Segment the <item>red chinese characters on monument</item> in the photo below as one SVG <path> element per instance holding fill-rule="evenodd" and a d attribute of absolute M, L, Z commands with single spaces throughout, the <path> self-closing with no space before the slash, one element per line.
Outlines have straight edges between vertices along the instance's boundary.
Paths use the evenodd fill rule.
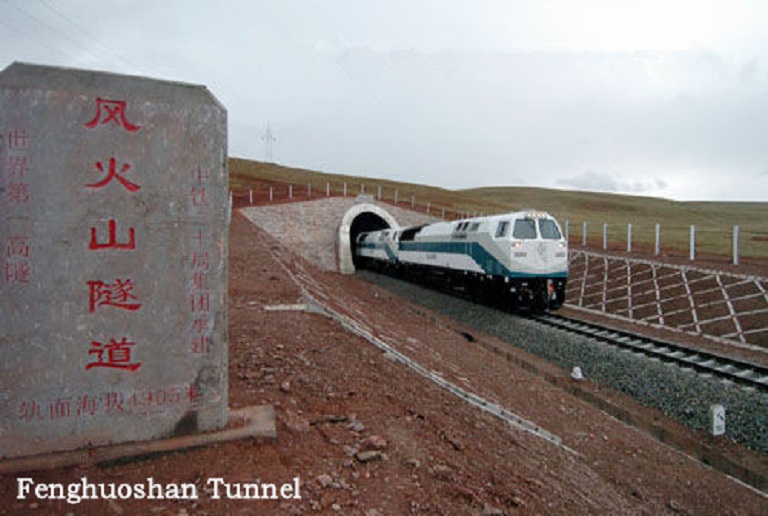
<path fill-rule="evenodd" d="M 210 178 L 210 174 L 208 170 L 204 170 L 198 167 L 196 171 L 191 172 L 192 182 L 189 192 L 189 203 L 191 208 L 196 211 L 205 211 L 209 206 L 206 196 L 207 184 Z"/>
<path fill-rule="evenodd" d="M 21 214 L 24 208 L 32 199 L 32 191 L 28 182 L 28 177 L 31 172 L 29 149 L 31 139 L 26 129 L 18 127 L 4 132 L 0 147 L 0 155 L 3 159 L 0 163 L 0 190 L 4 190 L 10 216 L 16 213 Z M 23 234 L 17 234 L 8 237 L 2 250 L 3 266 L 3 277 L 7 285 L 25 285 L 30 283 L 32 279 L 32 263 L 30 255 L 31 239 Z"/>
<path fill-rule="evenodd" d="M 134 132 L 139 130 L 140 126 L 131 123 L 127 120 L 126 113 L 126 101 L 110 100 L 97 97 L 96 102 L 96 112 L 94 118 L 85 124 L 86 127 L 91 128 L 101 125 L 113 123 L 118 126 L 122 127 L 129 132 Z"/>
<path fill-rule="evenodd" d="M 113 156 L 109 161 L 107 172 L 103 179 L 95 183 L 85 185 L 90 188 L 101 188 L 109 184 L 112 180 L 116 180 L 126 188 L 130 192 L 138 191 L 141 187 L 136 184 L 131 182 L 122 175 L 131 169 L 131 165 L 126 163 L 121 166 L 121 170 L 117 172 L 117 161 Z M 96 162 L 95 165 L 98 170 L 103 173 L 104 171 L 104 166 L 102 162 Z"/>
<path fill-rule="evenodd" d="M 135 250 L 136 246 L 135 237 L 135 232 L 134 228 L 128 228 L 128 240 L 123 242 L 118 242 L 116 234 L 116 222 L 113 218 L 108 221 L 108 237 L 106 242 L 99 242 L 97 235 L 97 230 L 94 226 L 90 228 L 90 239 L 89 250 L 110 249 Z"/>
<path fill-rule="evenodd" d="M 32 268 L 30 258 L 30 239 L 25 236 L 10 236 L 6 242 L 5 249 L 5 280 L 7 284 L 29 284 L 32 273 Z"/>
<path fill-rule="evenodd" d="M 86 370 L 98 367 L 128 370 L 133 372 L 140 368 L 142 363 L 132 362 L 132 348 L 136 343 L 127 340 L 127 337 L 123 337 L 120 341 L 113 339 L 106 345 L 96 341 L 92 341 L 92 346 L 88 354 L 96 356 L 95 361 L 90 363 L 86 366 Z"/>
<path fill-rule="evenodd" d="M 16 404 L 16 418 L 25 423 L 34 423 L 46 420 L 77 419 L 94 417 L 100 415 L 113 415 L 130 411 L 149 413 L 153 411 L 163 410 L 168 407 L 183 404 L 193 405 L 198 401 L 201 394 L 198 387 L 193 384 L 172 386 L 142 387 L 139 391 L 125 392 L 112 390 L 104 392 L 93 392 L 75 396 L 58 397 L 44 401 L 33 399 L 24 399 Z"/>
<path fill-rule="evenodd" d="M 139 310 L 142 306 L 134 292 L 136 285 L 132 279 L 127 278 L 108 283 L 101 280 L 88 280 L 89 294 L 89 314 L 103 307 L 110 307 L 131 312 Z M 92 360 L 85 366 L 85 370 L 98 369 L 114 369 L 135 372 L 144 364 L 134 360 L 133 353 L 136 343 L 123 336 L 121 339 L 111 338 L 107 344 L 93 340 L 87 354 Z M 102 125 L 111 125 L 123 128 L 127 133 L 133 133 L 139 130 L 140 126 L 129 122 L 126 114 L 127 102 L 120 100 L 110 100 L 99 97 L 96 100 L 96 112 L 92 120 L 85 124 L 90 130 Z M 133 167 L 128 163 L 119 163 L 113 155 L 107 162 L 95 161 L 95 168 L 101 175 L 97 181 L 85 185 L 86 188 L 100 190 L 112 183 L 119 185 L 130 194 L 138 192 L 142 187 L 125 176 Z M 119 239 L 116 220 L 110 217 L 107 222 L 107 237 L 93 225 L 90 229 L 90 238 L 88 246 L 89 251 L 115 250 L 132 251 L 136 249 L 136 236 L 134 227 L 127 227 L 127 237 Z"/>
<path fill-rule="evenodd" d="M 213 319 L 210 308 L 211 294 L 208 284 L 207 279 L 211 266 L 211 256 L 208 243 L 209 237 L 202 227 L 198 227 L 192 235 L 192 248 L 187 273 L 189 289 L 189 303 L 191 322 L 188 330 L 189 342 L 189 350 L 193 353 L 209 353 L 211 349 Z M 207 195 L 210 178 L 210 171 L 199 166 L 189 172 L 188 208 L 191 215 L 206 215 L 210 210 Z"/>
<path fill-rule="evenodd" d="M 191 255 L 189 274 L 190 280 L 189 304 L 192 320 L 189 331 L 190 339 L 189 343 L 191 353 L 208 353 L 211 349 L 211 322 L 210 299 L 211 293 L 207 284 L 207 277 L 210 267 L 210 260 L 203 230 L 198 228 L 197 233 L 193 238 L 194 245 Z"/>
<path fill-rule="evenodd" d="M 26 178 L 30 171 L 29 150 L 30 137 L 24 128 L 15 128 L 5 133 L 5 154 L 3 162 L 5 188 L 7 200 L 12 204 L 27 204 L 31 198 L 30 186 Z"/>
<path fill-rule="evenodd" d="M 111 284 L 100 281 L 88 281 L 90 292 L 89 312 L 92 313 L 98 308 L 102 306 L 109 306 L 126 310 L 133 311 L 137 310 L 141 308 L 141 304 L 133 301 L 138 301 L 138 299 L 133 293 L 135 285 L 131 279 L 115 279 L 115 282 Z"/>

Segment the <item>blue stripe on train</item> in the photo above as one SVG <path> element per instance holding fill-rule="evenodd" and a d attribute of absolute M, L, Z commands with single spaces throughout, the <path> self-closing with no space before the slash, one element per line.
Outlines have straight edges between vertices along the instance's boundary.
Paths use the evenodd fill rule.
<path fill-rule="evenodd" d="M 490 275 L 505 276 L 513 278 L 533 278 L 537 277 L 558 278 L 567 278 L 567 270 L 558 272 L 544 274 L 528 273 L 524 273 L 510 270 L 490 253 L 479 242 L 400 242 L 400 250 L 416 252 L 439 253 L 443 253 L 461 255 L 468 255 L 482 268 L 485 273 Z"/>

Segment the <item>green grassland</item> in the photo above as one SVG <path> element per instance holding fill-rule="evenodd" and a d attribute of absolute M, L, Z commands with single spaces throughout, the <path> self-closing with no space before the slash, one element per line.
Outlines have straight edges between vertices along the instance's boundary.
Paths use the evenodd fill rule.
<path fill-rule="evenodd" d="M 489 214 L 533 208 L 550 212 L 564 225 L 568 220 L 572 245 L 581 245 L 583 223 L 587 222 L 589 247 L 602 248 L 604 223 L 608 226 L 609 250 L 626 250 L 627 224 L 632 224 L 633 248 L 653 250 L 656 222 L 661 225 L 662 252 L 688 255 L 690 225 L 696 226 L 696 252 L 727 256 L 731 254 L 733 227 L 740 226 L 740 257 L 768 258 L 768 202 L 685 202 L 649 197 L 525 187 L 491 187 L 462 190 L 450 190 L 418 184 L 326 173 L 232 158 L 229 161 L 230 187 L 235 193 L 271 186 L 276 190 L 292 183 L 297 196 L 305 194 L 310 183 L 315 196 L 324 195 L 327 183 L 334 194 L 341 194 L 346 182 L 348 195 L 355 195 L 363 189 L 366 193 L 376 195 L 380 186 L 383 199 L 392 202 L 396 189 L 400 203 L 410 204 L 414 199 L 418 208 L 424 210 L 429 202 L 433 214 L 445 209 L 447 218 L 454 218 L 458 213 Z"/>

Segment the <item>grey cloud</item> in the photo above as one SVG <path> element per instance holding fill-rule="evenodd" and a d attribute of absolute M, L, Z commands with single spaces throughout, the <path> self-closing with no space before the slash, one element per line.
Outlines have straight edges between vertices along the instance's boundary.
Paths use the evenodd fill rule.
<path fill-rule="evenodd" d="M 663 190 L 668 186 L 665 181 L 657 178 L 653 178 L 642 181 L 633 181 L 607 174 L 591 172 L 586 172 L 580 175 L 559 179 L 557 181 L 557 185 L 575 188 L 580 190 L 616 193 L 620 192 L 641 194 L 646 193 L 654 193 Z"/>

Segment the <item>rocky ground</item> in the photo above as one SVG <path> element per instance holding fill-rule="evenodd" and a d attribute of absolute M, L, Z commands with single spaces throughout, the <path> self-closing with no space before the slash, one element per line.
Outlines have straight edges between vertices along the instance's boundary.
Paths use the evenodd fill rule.
<path fill-rule="evenodd" d="M 199 501 L 146 500 L 86 501 L 74 506 L 60 501 L 16 500 L 16 475 L 0 477 L 0 514 L 292 514 L 327 513 L 379 515 L 396 514 L 765 514 L 768 510 L 766 497 L 623 424 L 544 379 L 539 372 L 569 380 L 566 373 L 508 346 L 505 360 L 488 349 L 503 344 L 483 334 L 470 343 L 452 321 L 357 279 L 320 271 L 280 248 L 279 244 L 236 213 L 232 219 L 230 246 L 230 407 L 273 404 L 278 416 L 277 441 L 242 441 L 138 459 L 100 467 L 78 467 L 26 474 L 39 482 L 73 483 L 85 476 L 92 482 L 143 484 L 149 476 L 162 483 L 188 482 L 201 486 Z M 447 381 L 531 421 L 563 440 L 561 446 L 520 430 L 463 401 L 325 315 L 309 311 L 264 309 L 308 302 L 301 289 L 342 318 Z M 214 499 L 204 483 L 215 476 L 230 482 L 285 483 L 299 477 L 301 498 L 278 501 Z M 693 434 L 705 446 L 726 446 Z M 536 374 L 514 363 L 536 364 Z M 657 424 L 676 426 L 656 413 Z M 599 385 L 586 385 L 596 395 L 602 394 Z"/>

